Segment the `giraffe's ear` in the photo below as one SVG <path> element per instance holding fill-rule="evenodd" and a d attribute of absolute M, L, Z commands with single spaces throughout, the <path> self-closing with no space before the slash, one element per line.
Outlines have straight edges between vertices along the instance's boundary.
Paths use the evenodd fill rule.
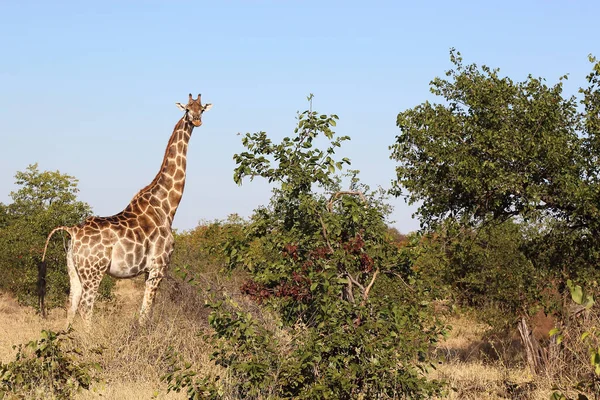
<path fill-rule="evenodd" d="M 205 104 L 205 106 L 203 108 L 203 112 L 210 110 L 212 107 L 213 106 L 212 103 L 207 103 L 209 104 Z"/>
<path fill-rule="evenodd" d="M 182 105 L 183 104 L 177 102 L 176 105 L 180 110 L 184 111 L 188 110 L 186 108 L 186 106 Z"/>

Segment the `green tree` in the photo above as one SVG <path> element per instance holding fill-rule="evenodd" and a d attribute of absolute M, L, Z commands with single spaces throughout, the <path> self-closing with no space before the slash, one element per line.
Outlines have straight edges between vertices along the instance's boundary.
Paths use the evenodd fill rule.
<path fill-rule="evenodd" d="M 26 304 L 36 304 L 37 261 L 40 261 L 47 235 L 55 226 L 76 224 L 92 213 L 89 204 L 77 200 L 77 179 L 69 175 L 63 174 L 58 171 L 40 171 L 37 164 L 32 164 L 24 171 L 17 172 L 15 176 L 19 189 L 10 193 L 12 203 L 5 205 L 0 203 L 0 270 L 5 278 L 0 283 L 0 289 L 13 292 Z M 47 257 L 51 266 L 48 272 L 48 296 L 49 304 L 61 304 L 69 289 L 69 284 L 66 268 L 64 244 L 68 238 L 54 240 L 49 247 Z"/>
<path fill-rule="evenodd" d="M 582 117 L 577 111 L 577 102 L 574 97 L 564 98 L 562 92 L 562 82 L 566 76 L 553 86 L 546 85 L 543 79 L 530 76 L 523 82 L 515 82 L 509 78 L 499 76 L 499 70 L 473 64 L 464 66 L 459 52 L 451 50 L 451 60 L 455 68 L 447 72 L 448 79 L 436 78 L 431 83 L 431 92 L 444 100 L 441 104 L 425 103 L 400 113 L 396 121 L 400 131 L 393 146 L 391 158 L 398 161 L 397 178 L 393 183 L 396 196 L 408 191 L 407 197 L 410 203 L 422 202 L 418 211 L 426 226 L 449 217 L 460 218 L 464 220 L 494 218 L 551 216 L 569 221 L 572 226 L 589 223 L 597 219 L 596 210 L 591 204 L 597 200 L 597 194 L 590 186 L 598 177 L 598 165 L 588 159 L 595 133 L 590 132 L 587 139 L 581 136 Z M 596 129 L 590 121 L 589 128 Z"/>
<path fill-rule="evenodd" d="M 556 271 L 572 273 L 581 266 L 597 266 L 600 260 L 596 237 L 600 234 L 600 169 L 599 156 L 600 63 L 592 57 L 593 71 L 587 77 L 588 87 L 580 89 L 582 109 L 578 109 L 578 98 L 562 96 L 563 76 L 554 86 L 548 86 L 542 78 L 529 77 L 520 83 L 499 75 L 499 70 L 473 64 L 464 66 L 461 55 L 453 49 L 449 56 L 455 67 L 446 73 L 447 79 L 435 78 L 431 83 L 431 92 L 443 99 L 440 104 L 424 103 L 400 113 L 396 122 L 401 131 L 392 147 L 391 158 L 398 161 L 392 192 L 398 196 L 405 195 L 409 203 L 419 203 L 418 213 L 425 228 L 433 228 L 443 220 L 454 219 L 470 225 L 513 218 L 535 224 L 551 239 L 567 234 L 579 259 L 577 266 L 569 265 L 573 258 L 553 260 Z"/>
<path fill-rule="evenodd" d="M 397 246 L 385 222 L 390 210 L 382 190 L 373 191 L 358 180 L 358 170 L 335 174 L 351 161 L 336 155 L 336 151 L 349 137 L 335 135 L 336 115 L 321 115 L 311 109 L 298 114 L 298 123 L 293 135 L 276 144 L 263 132 L 247 135 L 241 140 L 247 151 L 234 155 L 237 165 L 233 178 L 240 185 L 244 178 L 261 177 L 276 185 L 270 203 L 256 210 L 244 230 L 244 237 L 230 242 L 227 249 L 231 268 L 244 269 L 251 276 L 240 289 L 263 306 L 277 313 L 285 329 L 291 330 L 292 342 L 283 346 L 254 319 L 239 311 L 223 312 L 222 304 L 214 306 L 211 323 L 222 342 L 215 361 L 231 367 L 240 383 L 238 396 L 256 396 L 261 393 L 275 393 L 278 398 L 393 398 L 401 394 L 413 398 L 425 398 L 435 391 L 438 385 L 428 381 L 422 370 L 429 345 L 437 339 L 441 331 L 429 312 L 424 294 L 411 269 L 410 257 Z M 408 290 L 402 280 L 414 283 Z M 286 355 L 277 358 L 278 353 L 283 347 Z M 347 182 L 349 187 L 343 191 L 341 182 Z"/>

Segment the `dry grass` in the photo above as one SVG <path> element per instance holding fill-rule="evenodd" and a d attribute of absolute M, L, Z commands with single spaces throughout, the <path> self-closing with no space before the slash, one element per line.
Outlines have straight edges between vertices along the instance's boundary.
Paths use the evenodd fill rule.
<path fill-rule="evenodd" d="M 552 382 L 539 376 L 533 376 L 528 368 L 522 363 L 512 363 L 508 365 L 504 361 L 508 355 L 514 360 L 514 354 L 520 351 L 512 337 L 502 341 L 492 341 L 488 339 L 491 328 L 484 324 L 476 323 L 467 317 L 452 317 L 449 322 L 453 329 L 448 338 L 441 343 L 436 350 L 437 354 L 447 361 L 439 363 L 430 376 L 448 383 L 448 392 L 445 398 L 470 400 L 501 399 L 545 400 L 549 399 L 552 393 Z"/>
<path fill-rule="evenodd" d="M 118 281 L 115 300 L 97 304 L 95 312 L 93 329 L 88 333 L 83 332 L 80 320 L 76 318 L 73 335 L 86 360 L 98 362 L 102 367 L 100 375 L 102 383 L 95 385 L 90 392 L 81 392 L 77 398 L 84 399 L 106 398 L 111 399 L 184 399 L 185 395 L 174 393 L 166 394 L 166 386 L 159 380 L 169 366 L 165 358 L 173 347 L 187 361 L 193 362 L 193 368 L 201 374 L 215 374 L 218 368 L 209 361 L 208 347 L 200 334 L 206 326 L 207 312 L 203 306 L 203 301 L 191 287 L 182 288 L 172 280 L 164 282 L 158 295 L 151 324 L 140 326 L 136 321 L 143 294 L 143 281 L 137 280 Z M 11 296 L 1 295 L 0 300 L 0 362 L 14 361 L 15 352 L 12 345 L 38 339 L 42 329 L 59 330 L 65 327 L 65 310 L 53 310 L 45 321 L 32 309 L 19 306 Z"/>
<path fill-rule="evenodd" d="M 64 327 L 65 312 L 60 310 L 52 310 L 47 320 L 43 320 L 40 316 L 36 314 L 34 309 L 26 307 L 21 307 L 13 297 L 5 294 L 0 294 L 0 361 L 5 363 L 14 359 L 16 351 L 12 349 L 13 345 L 30 341 L 39 338 L 40 331 L 44 329 L 58 330 Z"/>
<path fill-rule="evenodd" d="M 482 399 L 511 399 L 548 400 L 552 392 L 551 384 L 531 375 L 527 369 L 508 368 L 498 363 L 491 364 L 483 362 L 467 362 L 455 361 L 439 365 L 432 377 L 446 381 L 449 386 L 447 399 L 477 400 Z"/>
<path fill-rule="evenodd" d="M 138 380 L 134 382 L 113 382 L 109 384 L 99 384 L 90 391 L 83 391 L 75 397 L 79 400 L 106 399 L 122 400 L 147 400 L 156 398 L 160 400 L 165 399 L 171 400 L 188 399 L 183 393 L 170 393 L 166 394 L 163 390 L 156 389 L 156 382 L 151 381 L 143 382 Z"/>

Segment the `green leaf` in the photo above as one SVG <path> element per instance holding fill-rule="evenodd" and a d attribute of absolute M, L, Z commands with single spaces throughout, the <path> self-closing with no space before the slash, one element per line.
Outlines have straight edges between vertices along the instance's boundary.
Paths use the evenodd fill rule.
<path fill-rule="evenodd" d="M 592 366 L 596 366 L 600 364 L 600 354 L 597 353 L 599 352 L 593 351 L 590 356 L 590 363 Z"/>
<path fill-rule="evenodd" d="M 573 285 L 570 279 L 567 283 L 568 287 L 569 287 L 572 299 L 575 303 L 581 305 L 583 302 L 584 298 L 584 294 L 582 289 L 581 286 L 577 285 Z"/>
<path fill-rule="evenodd" d="M 586 309 L 591 309 L 595 303 L 595 302 L 594 298 L 592 294 L 586 294 L 585 297 L 584 304 L 583 304 Z"/>

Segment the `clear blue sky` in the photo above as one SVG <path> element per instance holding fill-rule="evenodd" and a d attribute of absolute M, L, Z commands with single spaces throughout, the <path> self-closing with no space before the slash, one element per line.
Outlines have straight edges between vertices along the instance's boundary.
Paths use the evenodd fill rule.
<path fill-rule="evenodd" d="M 431 98 L 427 83 L 450 68 L 449 49 L 455 46 L 463 55 L 465 61 L 501 68 L 501 73 L 520 81 L 530 74 L 545 77 L 551 85 L 565 72 L 571 75 L 565 90 L 574 95 L 591 69 L 586 56 L 591 53 L 600 56 L 598 25 L 599 1 L 410 1 L 244 1 L 97 1 L 0 1 L 0 202 L 9 202 L 15 173 L 38 161 L 41 170 L 58 170 L 79 178 L 80 199 L 89 203 L 97 215 L 112 215 L 122 210 L 137 191 L 150 182 L 158 171 L 169 135 L 181 114 L 173 103 L 186 101 L 188 93 L 202 93 L 204 102 L 213 102 L 215 107 L 204 115 L 204 126 L 195 130 L 189 147 L 186 190 L 174 223 L 177 229 L 192 229 L 201 220 L 221 219 L 234 212 L 248 217 L 254 208 L 269 201 L 270 189 L 264 182 L 246 182 L 241 188 L 233 183 L 233 153 L 243 151 L 238 133 L 265 131 L 276 139 L 292 134 L 296 112 L 307 108 L 306 95 L 314 93 L 316 111 L 339 114 L 338 133 L 353 137 L 338 153 L 350 158 L 366 184 L 388 188 L 395 172 L 388 148 L 398 131 L 395 125 L 397 113 Z M 393 199 L 395 226 L 404 233 L 418 229 L 419 222 L 410 218 L 416 208 L 407 206 L 402 199 Z"/>

